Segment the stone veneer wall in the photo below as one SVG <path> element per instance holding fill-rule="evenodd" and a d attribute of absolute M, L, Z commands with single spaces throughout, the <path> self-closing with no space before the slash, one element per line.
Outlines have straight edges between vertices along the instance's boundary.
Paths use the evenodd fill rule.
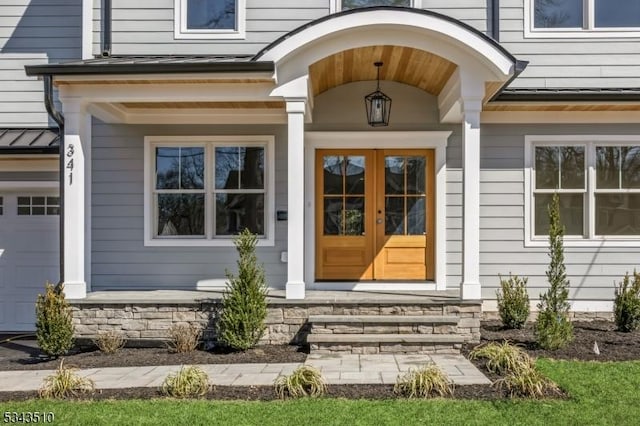
<path fill-rule="evenodd" d="M 572 321 L 614 321 L 614 312 L 590 312 L 574 311 L 570 311 L 569 316 Z M 495 311 L 483 311 L 482 316 L 482 320 L 500 320 L 499 312 Z M 533 322 L 537 317 L 537 312 L 531 312 L 528 321 Z"/>
<path fill-rule="evenodd" d="M 127 339 L 138 340 L 163 340 L 168 338 L 168 330 L 173 324 L 192 323 L 204 326 L 204 339 L 215 339 L 215 323 L 220 303 L 174 303 L 146 304 L 137 303 L 93 304 L 82 302 L 72 303 L 73 318 L 76 338 L 83 339 L 93 339 L 102 331 L 114 330 L 122 332 Z M 307 320 L 310 315 L 441 315 L 457 316 L 461 318 L 458 327 L 458 333 L 472 335 L 472 341 L 480 342 L 481 304 L 404 304 L 306 303 L 279 303 L 268 305 L 267 329 L 261 341 L 263 344 L 304 343 L 311 326 Z"/>

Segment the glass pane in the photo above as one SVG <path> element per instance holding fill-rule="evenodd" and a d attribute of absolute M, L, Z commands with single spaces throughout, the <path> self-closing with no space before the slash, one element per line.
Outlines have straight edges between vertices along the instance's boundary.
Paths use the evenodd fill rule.
<path fill-rule="evenodd" d="M 404 205 L 405 197 L 385 197 L 385 235 L 405 235 L 404 228 L 405 217 L 404 210 Z"/>
<path fill-rule="evenodd" d="M 343 194 L 343 186 L 344 164 L 344 157 L 340 156 L 323 156 L 324 180 L 324 194 L 328 195 L 333 194 Z"/>
<path fill-rule="evenodd" d="M 548 147 L 535 147 L 535 161 L 536 183 L 536 189 L 557 189 L 559 184 L 559 147 Z"/>
<path fill-rule="evenodd" d="M 583 235 L 583 223 L 584 211 L 583 194 L 560 194 L 560 220 L 565 228 L 565 235 Z M 548 211 L 548 206 L 551 202 L 552 194 L 535 194 L 535 235 L 548 235 L 549 224 Z"/>
<path fill-rule="evenodd" d="M 640 27 L 640 0 L 595 0 L 595 27 Z"/>
<path fill-rule="evenodd" d="M 49 215 L 59 215 L 59 207 L 47 207 L 47 211 L 46 214 Z"/>
<path fill-rule="evenodd" d="M 216 189 L 239 189 L 240 159 L 240 147 L 215 147 L 215 185 Z"/>
<path fill-rule="evenodd" d="M 352 194 L 363 195 L 365 190 L 365 156 L 350 156 L 346 157 L 345 178 L 345 190 L 346 194 Z"/>
<path fill-rule="evenodd" d="M 640 235 L 640 194 L 596 194 L 596 229 L 595 231 L 597 235 Z"/>
<path fill-rule="evenodd" d="M 180 148 L 156 148 L 156 189 L 179 189 L 179 173 Z"/>
<path fill-rule="evenodd" d="M 35 206 L 33 207 L 32 208 L 32 215 L 44 215 L 45 213 L 45 207 L 41 206 Z"/>
<path fill-rule="evenodd" d="M 620 150 L 621 150 L 622 188 L 640 188 L 640 146 L 634 146 L 632 147 L 621 147 Z"/>
<path fill-rule="evenodd" d="M 364 225 L 365 215 L 364 208 L 365 202 L 363 197 L 350 197 L 345 199 L 346 203 L 344 217 L 345 222 L 344 231 L 344 235 L 364 235 Z"/>
<path fill-rule="evenodd" d="M 426 199 L 422 197 L 407 197 L 407 219 L 408 235 L 426 235 L 426 205 L 425 203 Z"/>
<path fill-rule="evenodd" d="M 18 215 L 30 215 L 30 207 L 18 207 L 17 212 Z"/>
<path fill-rule="evenodd" d="M 342 222 L 343 200 L 342 198 L 331 198 L 325 197 L 324 202 L 324 235 L 342 235 Z"/>
<path fill-rule="evenodd" d="M 596 147 L 596 187 L 599 189 L 619 189 L 619 175 L 620 153 L 619 147 Z"/>
<path fill-rule="evenodd" d="M 32 201 L 31 199 L 32 205 L 36 205 L 41 206 L 45 205 L 45 197 L 32 197 Z"/>
<path fill-rule="evenodd" d="M 421 156 L 419 157 L 407 157 L 407 194 L 426 194 L 426 158 Z"/>
<path fill-rule="evenodd" d="M 30 197 L 19 197 L 17 198 L 18 202 L 18 205 L 27 205 L 27 206 L 31 204 L 31 200 Z"/>
<path fill-rule="evenodd" d="M 187 0 L 187 29 L 230 29 L 232 30 L 236 28 L 236 0 Z"/>
<path fill-rule="evenodd" d="M 181 189 L 204 189 L 204 148 L 197 147 L 195 148 L 180 148 L 180 162 L 181 166 L 180 175 Z"/>
<path fill-rule="evenodd" d="M 561 147 L 561 183 L 560 188 L 565 189 L 585 189 L 585 151 L 584 147 Z"/>
<path fill-rule="evenodd" d="M 583 28 L 583 0 L 534 0 L 534 24 L 535 28 Z"/>
<path fill-rule="evenodd" d="M 158 194 L 158 227 L 157 232 L 159 236 L 204 236 L 204 194 Z"/>
<path fill-rule="evenodd" d="M 396 194 L 405 194 L 404 179 L 405 159 L 404 157 L 390 156 L 385 156 L 385 194 L 391 195 Z"/>
<path fill-rule="evenodd" d="M 241 189 L 264 189 L 264 147 L 243 147 L 239 148 L 240 158 Z"/>
<path fill-rule="evenodd" d="M 50 206 L 59 206 L 59 197 L 47 197 L 47 205 Z"/>
<path fill-rule="evenodd" d="M 376 6 L 398 6 L 411 7 L 411 0 L 342 0 L 342 9 L 345 10 L 363 7 Z"/>
<path fill-rule="evenodd" d="M 216 235 L 235 235 L 247 228 L 253 233 L 260 235 L 265 235 L 264 226 L 264 194 L 216 194 Z"/>

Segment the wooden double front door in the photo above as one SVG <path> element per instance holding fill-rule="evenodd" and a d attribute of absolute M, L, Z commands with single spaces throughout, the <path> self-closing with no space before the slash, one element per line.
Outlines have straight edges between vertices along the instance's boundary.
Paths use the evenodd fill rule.
<path fill-rule="evenodd" d="M 434 280 L 434 211 L 435 195 L 434 150 L 405 149 L 373 150 L 317 150 L 316 156 L 316 280 Z"/>

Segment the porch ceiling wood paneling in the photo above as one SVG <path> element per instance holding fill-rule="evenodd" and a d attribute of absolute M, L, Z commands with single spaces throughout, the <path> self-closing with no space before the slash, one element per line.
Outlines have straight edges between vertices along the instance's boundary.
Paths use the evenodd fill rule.
<path fill-rule="evenodd" d="M 380 70 L 380 79 L 405 83 L 421 89 L 435 96 L 439 95 L 445 85 L 457 67 L 454 63 L 432 53 L 408 47 L 384 45 L 385 46 L 371 46 L 346 50 L 330 56 L 316 62 L 309 67 L 309 71 L 314 97 L 332 88 L 351 82 L 376 80 L 376 68 L 373 63 L 381 60 L 384 64 Z"/>
<path fill-rule="evenodd" d="M 231 102 L 126 102 L 118 104 L 126 109 L 281 109 L 285 108 L 285 102 L 279 101 L 243 102 L 245 101 Z"/>
<path fill-rule="evenodd" d="M 484 106 L 483 111 L 515 111 L 532 112 L 536 111 L 549 112 L 571 112 L 575 111 L 579 112 L 594 111 L 640 111 L 640 104 L 635 103 L 623 104 L 598 104 L 594 103 L 584 104 L 537 104 L 489 104 Z"/>

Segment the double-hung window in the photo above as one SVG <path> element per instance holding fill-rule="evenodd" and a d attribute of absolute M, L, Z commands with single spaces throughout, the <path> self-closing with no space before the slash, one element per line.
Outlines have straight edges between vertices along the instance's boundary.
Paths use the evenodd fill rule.
<path fill-rule="evenodd" d="M 145 143 L 146 168 L 145 177 L 145 244 L 167 246 L 212 245 L 231 245 L 233 237 L 246 228 L 259 236 L 259 245 L 272 245 L 274 236 L 273 210 L 274 203 L 273 136 L 221 136 L 217 137 L 147 137 Z"/>
<path fill-rule="evenodd" d="M 527 136 L 525 144 L 526 191 L 525 198 L 525 227 L 527 235 L 525 241 L 532 245 L 545 244 L 549 227 L 548 206 L 554 193 L 559 195 L 561 221 L 565 228 L 565 239 L 568 245 L 587 245 L 595 243 L 602 245 L 621 245 L 640 240 L 640 136 Z"/>
<path fill-rule="evenodd" d="M 603 37 L 638 36 L 640 29 L 640 0 L 525 0 L 525 26 L 528 36 L 535 37 Z"/>
<path fill-rule="evenodd" d="M 245 39 L 246 0 L 175 0 L 175 39 Z"/>
<path fill-rule="evenodd" d="M 422 4 L 422 0 L 332 0 L 332 12 L 366 7 L 381 6 L 390 6 L 413 7 L 421 7 Z"/>

